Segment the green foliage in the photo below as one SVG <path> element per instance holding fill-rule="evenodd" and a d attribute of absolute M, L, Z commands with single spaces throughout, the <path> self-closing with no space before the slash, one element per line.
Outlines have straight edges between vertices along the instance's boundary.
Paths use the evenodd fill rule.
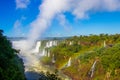
<path fill-rule="evenodd" d="M 115 45 L 114 47 L 106 49 L 102 54 L 101 56 L 101 60 L 103 65 L 106 70 L 109 70 L 110 69 L 113 73 L 115 69 L 120 69 L 120 44 Z"/>
<path fill-rule="evenodd" d="M 51 75 L 48 71 L 46 74 L 46 75 L 48 79 L 49 80 L 61 80 L 61 77 L 60 79 L 56 73 L 52 74 Z"/>
<path fill-rule="evenodd" d="M 105 78 L 107 74 L 107 77 L 109 72 L 111 80 L 113 80 L 117 79 L 120 75 L 120 41 L 120 34 L 110 35 L 107 34 L 93 35 L 92 34 L 88 36 L 76 36 L 68 38 L 69 39 L 64 40 L 58 45 L 50 49 L 51 53 L 55 55 L 56 61 L 55 66 L 58 67 L 58 65 L 65 64 L 71 56 L 73 63 L 72 61 L 72 65 L 63 69 L 63 72 L 71 77 L 76 80 L 78 80 L 80 79 L 79 77 L 81 76 L 81 80 L 83 79 L 87 80 L 90 79 L 86 77 L 88 77 L 87 74 L 89 71 L 95 60 L 97 60 L 96 68 L 95 73 L 93 79 L 93 80 L 95 79 L 100 80 L 104 80 L 102 79 L 109 80 Z M 106 44 L 106 46 L 104 46 L 104 41 Z M 76 70 L 77 69 L 79 70 Z"/>
<path fill-rule="evenodd" d="M 20 58 L 14 53 L 18 52 L 16 50 L 12 48 L 12 46 L 11 42 L 7 40 L 5 36 L 2 35 L 3 31 L 1 29 L 0 32 L 0 79 L 3 80 L 25 80 L 24 71 L 23 63 L 22 62 Z"/>
<path fill-rule="evenodd" d="M 52 74 L 48 72 L 45 73 L 47 74 L 43 73 L 41 74 L 43 75 L 45 75 L 38 79 L 41 80 L 63 80 L 56 74 L 58 73 L 52 73 Z"/>

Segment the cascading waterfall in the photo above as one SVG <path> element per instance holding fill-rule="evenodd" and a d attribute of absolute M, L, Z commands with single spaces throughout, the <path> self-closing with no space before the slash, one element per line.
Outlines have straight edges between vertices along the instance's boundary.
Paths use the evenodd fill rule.
<path fill-rule="evenodd" d="M 42 49 L 40 54 L 42 54 L 42 56 L 46 56 L 50 57 L 50 53 L 47 49 L 46 51 L 46 48 L 49 48 L 57 45 L 57 41 L 47 41 L 45 46 L 43 46 L 43 49 Z"/>
<path fill-rule="evenodd" d="M 37 41 L 36 44 L 36 46 L 34 50 L 33 48 L 33 53 L 39 53 L 39 52 L 41 45 L 41 41 Z"/>
<path fill-rule="evenodd" d="M 106 41 L 104 41 L 104 47 L 106 47 Z"/>
<path fill-rule="evenodd" d="M 46 56 L 49 57 L 50 57 L 50 51 L 49 50 L 45 51 L 47 52 Z"/>
<path fill-rule="evenodd" d="M 45 56 L 45 49 L 42 49 L 41 53 L 40 54 L 41 56 Z"/>
<path fill-rule="evenodd" d="M 70 57 L 67 64 L 67 67 L 71 66 L 71 57 Z"/>
<path fill-rule="evenodd" d="M 47 49 L 45 48 L 51 48 L 49 47 L 56 46 L 57 45 L 57 41 L 47 41 L 45 46 L 43 46 L 43 47 L 40 51 L 40 49 L 42 45 L 41 46 L 41 41 L 37 41 L 36 44 L 35 48 L 33 49 L 32 49 L 31 53 L 38 55 L 39 52 L 39 56 L 48 56 L 49 57 L 50 56 L 50 52 L 45 50 Z"/>
<path fill-rule="evenodd" d="M 49 41 L 46 43 L 46 47 L 49 48 L 53 46 L 56 46 L 57 45 L 57 41 Z"/>
<path fill-rule="evenodd" d="M 70 41 L 69 45 L 72 45 L 73 43 L 74 42 Z"/>
<path fill-rule="evenodd" d="M 55 57 L 53 53 L 52 59 L 52 63 L 53 63 L 57 62 L 55 61 Z"/>
<path fill-rule="evenodd" d="M 50 57 L 50 52 L 48 50 L 47 55 L 47 57 Z"/>
<path fill-rule="evenodd" d="M 94 62 L 91 68 L 89 73 L 88 73 L 92 79 L 95 69 L 96 63 L 98 61 L 94 61 Z"/>

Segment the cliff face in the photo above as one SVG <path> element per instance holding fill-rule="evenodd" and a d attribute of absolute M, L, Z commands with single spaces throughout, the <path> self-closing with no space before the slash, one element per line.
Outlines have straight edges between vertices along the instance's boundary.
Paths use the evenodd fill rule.
<path fill-rule="evenodd" d="M 3 80 L 25 80 L 24 72 L 24 68 L 22 60 L 14 53 L 18 52 L 14 49 L 13 49 L 11 44 L 10 41 L 7 40 L 5 36 L 2 35 L 3 31 L 1 29 L 0 31 L 0 79 Z"/>

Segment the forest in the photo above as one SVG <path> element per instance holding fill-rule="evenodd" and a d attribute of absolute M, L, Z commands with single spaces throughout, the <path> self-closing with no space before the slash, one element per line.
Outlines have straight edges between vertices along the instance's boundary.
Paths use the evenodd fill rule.
<path fill-rule="evenodd" d="M 119 80 L 120 72 L 120 34 L 116 34 L 112 35 L 105 34 L 95 35 L 91 34 L 87 36 L 76 36 L 70 37 L 62 41 L 56 46 L 53 47 L 49 49 L 50 51 L 51 57 L 43 57 L 42 61 L 43 63 L 44 64 L 56 67 L 56 69 L 60 70 L 61 71 L 65 74 L 72 78 L 72 80 Z M 71 60 L 71 65 L 69 66 L 67 66 L 70 58 Z M 55 63 L 52 62 L 53 56 L 54 54 L 54 57 Z M 94 68 L 93 66 L 94 64 Z"/>
<path fill-rule="evenodd" d="M 23 64 L 22 59 L 20 59 L 17 55 L 18 51 L 12 48 L 12 45 L 10 41 L 8 40 L 7 40 L 6 36 L 3 35 L 3 30 L 0 30 L 0 79 L 3 80 L 25 80 L 24 69 L 24 68 Z"/>

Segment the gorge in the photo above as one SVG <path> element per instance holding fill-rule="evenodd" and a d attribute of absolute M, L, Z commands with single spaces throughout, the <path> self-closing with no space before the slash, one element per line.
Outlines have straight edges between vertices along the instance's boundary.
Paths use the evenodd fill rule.
<path fill-rule="evenodd" d="M 41 71 L 45 73 L 47 72 L 54 73 L 55 73 L 64 80 L 87 80 L 92 79 L 90 80 L 98 79 L 103 80 L 113 79 L 111 80 L 118 79 L 120 74 L 119 71 L 119 49 L 120 43 L 119 45 L 120 40 L 119 35 L 106 35 L 103 34 L 102 36 L 98 35 L 82 36 L 78 36 L 70 37 L 65 39 L 59 40 L 61 39 L 55 40 L 39 40 L 35 42 L 36 46 L 35 44 L 28 55 L 28 53 L 24 54 L 20 53 L 17 54 L 23 59 L 25 67 L 26 75 L 28 79 L 28 80 L 32 80 L 31 75 L 32 74 L 33 76 L 33 80 L 35 79 L 38 80 L 40 77 L 40 75 L 36 74 L 37 73 L 41 74 Z M 19 41 L 13 41 L 14 47 L 16 46 L 14 45 L 21 45 L 21 42 Z M 27 72 L 35 72 L 35 73 L 29 73 Z M 111 56 L 115 55 L 114 56 L 114 57 Z"/>

